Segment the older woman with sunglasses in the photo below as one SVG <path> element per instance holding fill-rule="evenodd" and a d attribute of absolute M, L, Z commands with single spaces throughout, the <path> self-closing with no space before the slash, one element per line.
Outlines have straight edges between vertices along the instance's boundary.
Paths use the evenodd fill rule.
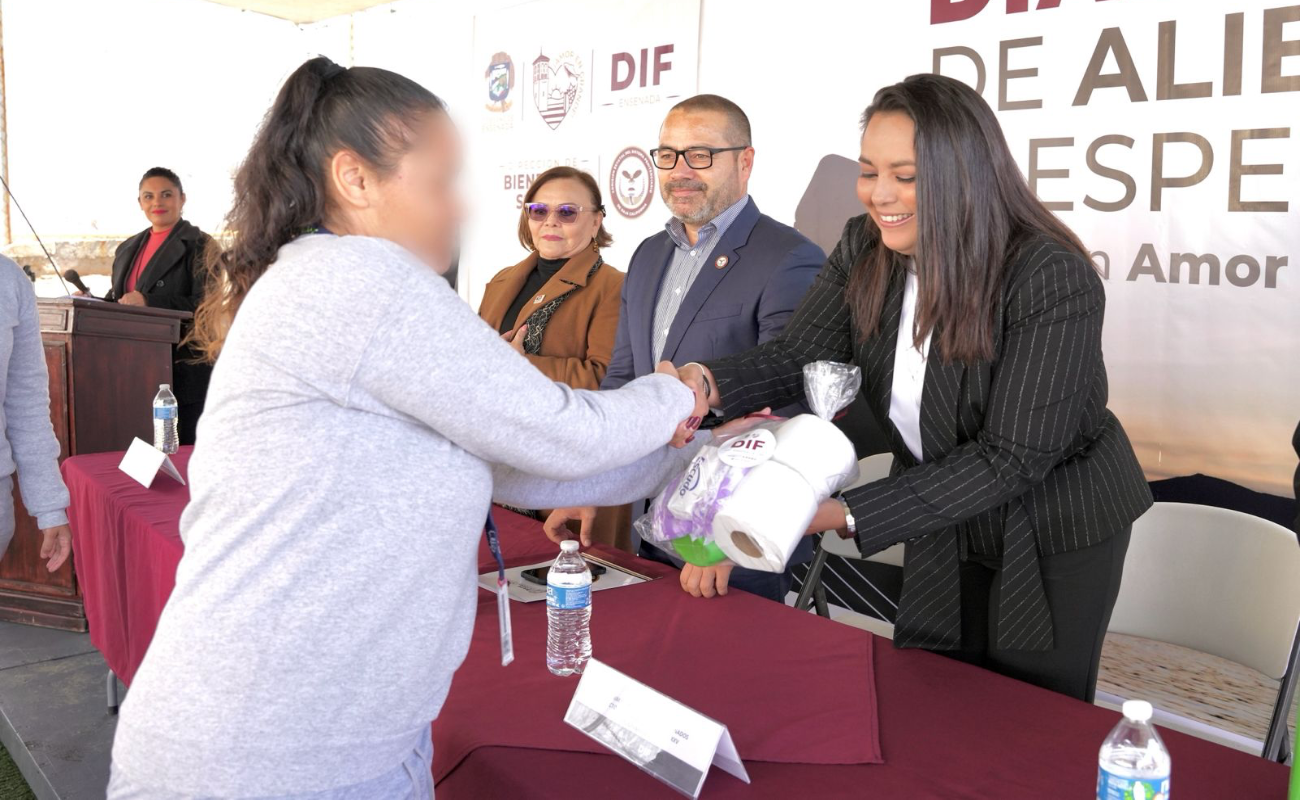
<path fill-rule="evenodd" d="M 589 173 L 570 167 L 556 166 L 538 175 L 525 194 L 518 230 L 519 242 L 530 253 L 521 262 L 498 273 L 487 285 L 478 314 L 549 378 L 577 389 L 598 389 L 611 358 L 618 321 L 623 274 L 603 261 L 599 251 L 613 242 L 603 225 L 605 214 L 599 185 Z"/>
<path fill-rule="evenodd" d="M 599 251 L 613 242 L 603 225 L 605 215 L 600 188 L 589 172 L 559 165 L 539 174 L 525 194 L 518 230 L 519 242 L 530 254 L 519 263 L 498 273 L 488 284 L 478 314 L 548 377 L 577 389 L 598 389 L 612 357 L 620 310 L 620 299 L 624 274 L 603 261 Z M 631 507 L 601 508 L 591 527 L 592 540 L 631 551 Z M 539 519 L 545 519 L 549 510 L 513 509 Z"/>

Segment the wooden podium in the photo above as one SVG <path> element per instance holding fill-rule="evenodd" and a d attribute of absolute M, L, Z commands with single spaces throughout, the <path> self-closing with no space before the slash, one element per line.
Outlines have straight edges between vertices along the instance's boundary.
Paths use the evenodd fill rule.
<path fill-rule="evenodd" d="M 125 450 L 136 436 L 152 443 L 152 402 L 160 384 L 172 382 L 173 347 L 180 339 L 182 322 L 191 318 L 191 313 L 129 306 L 83 298 L 63 298 L 37 301 L 49 381 L 50 415 L 60 446 L 60 461 L 70 455 Z M 78 631 L 88 629 L 80 594 L 71 559 L 55 573 L 48 572 L 39 556 L 41 536 L 34 519 L 26 512 L 15 480 L 15 535 L 0 564 L 0 620 Z"/>

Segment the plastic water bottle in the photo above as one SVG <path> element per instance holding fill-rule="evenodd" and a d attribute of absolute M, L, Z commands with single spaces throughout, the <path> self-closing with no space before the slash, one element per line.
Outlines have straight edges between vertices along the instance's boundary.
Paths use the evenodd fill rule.
<path fill-rule="evenodd" d="M 1123 718 L 1111 732 L 1101 747 L 1099 757 L 1098 800 L 1169 800 L 1171 764 L 1170 756 L 1158 734 L 1150 722 L 1153 712 L 1151 704 L 1145 701 L 1129 700 L 1122 705 Z"/>
<path fill-rule="evenodd" d="M 568 540 L 561 543 L 561 553 L 549 570 L 547 580 L 548 633 L 547 642 L 547 666 L 553 674 L 564 676 L 582 672 L 591 654 L 590 628 L 592 575 L 586 563 L 578 552 L 578 541 Z"/>
<path fill-rule="evenodd" d="M 162 384 L 153 402 L 154 446 L 165 454 L 173 454 L 177 452 L 179 446 L 177 429 L 178 423 L 178 403 L 168 384 Z"/>

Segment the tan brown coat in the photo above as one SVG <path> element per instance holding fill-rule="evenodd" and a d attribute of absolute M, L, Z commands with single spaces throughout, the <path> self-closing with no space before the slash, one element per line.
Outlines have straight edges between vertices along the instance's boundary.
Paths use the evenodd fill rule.
<path fill-rule="evenodd" d="M 588 280 L 588 274 L 595 263 L 597 252 L 587 249 L 571 258 L 539 291 L 540 302 L 548 302 L 562 294 L 573 293 L 555 311 L 545 329 L 539 355 L 525 354 L 530 361 L 549 377 L 577 389 L 598 389 L 612 356 L 620 308 L 620 296 L 625 274 L 605 263 Z M 504 316 L 536 266 L 538 255 L 535 251 L 519 263 L 500 272 L 487 284 L 479 311 L 480 317 L 495 329 L 500 329 Z M 517 331 L 539 304 L 528 301 L 512 323 L 511 330 Z"/>

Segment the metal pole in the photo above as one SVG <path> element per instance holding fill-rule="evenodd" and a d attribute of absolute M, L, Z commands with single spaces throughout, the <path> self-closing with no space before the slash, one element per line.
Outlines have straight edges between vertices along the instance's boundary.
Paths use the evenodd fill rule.
<path fill-rule="evenodd" d="M 7 95 L 5 80 L 3 30 L 3 16 L 2 5 L 0 5 L 0 176 L 7 184 L 9 175 L 8 170 L 7 123 L 6 105 Z M 3 243 L 12 243 L 12 238 L 10 214 L 10 202 L 6 192 L 3 201 Z"/>

